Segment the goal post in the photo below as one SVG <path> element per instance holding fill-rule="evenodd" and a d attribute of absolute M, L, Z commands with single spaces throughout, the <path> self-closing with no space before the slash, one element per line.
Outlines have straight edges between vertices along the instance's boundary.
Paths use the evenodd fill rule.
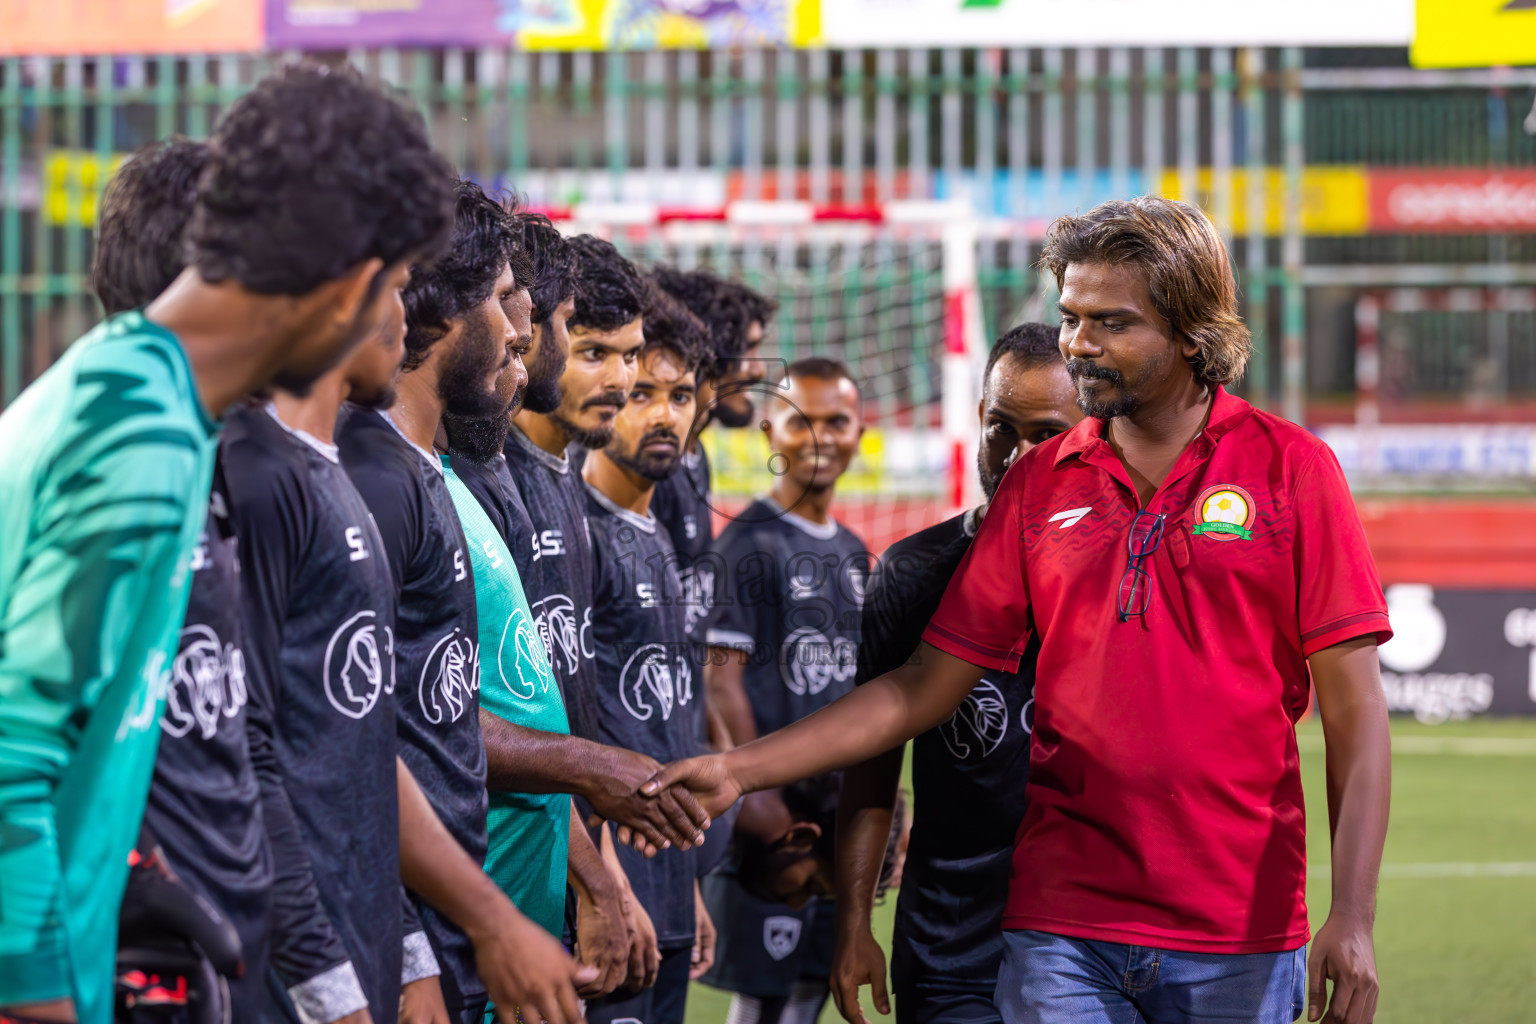
<path fill-rule="evenodd" d="M 546 212 L 566 234 L 590 233 L 607 238 L 644 268 L 662 262 L 686 268 L 703 267 L 748 284 L 779 303 L 762 352 L 780 370 L 796 358 L 819 354 L 845 363 L 861 387 L 867 432 L 858 458 L 840 485 L 836 513 L 877 553 L 894 541 L 981 501 L 973 457 L 979 436 L 977 409 L 987 348 L 977 275 L 978 226 L 968 204 L 942 201 L 903 201 L 861 206 L 824 206 L 804 202 L 742 201 L 715 208 L 678 208 L 649 203 L 583 203 Z M 727 515 L 769 486 L 769 451 L 759 429 L 727 431 L 715 426 L 703 435 L 716 480 L 717 510 Z"/>

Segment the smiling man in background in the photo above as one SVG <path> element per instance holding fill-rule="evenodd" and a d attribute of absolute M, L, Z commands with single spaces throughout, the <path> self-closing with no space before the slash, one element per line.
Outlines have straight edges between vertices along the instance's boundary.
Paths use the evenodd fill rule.
<path fill-rule="evenodd" d="M 730 731 L 731 743 L 740 744 L 783 727 L 835 701 L 853 688 L 861 609 L 869 560 L 863 541 L 831 515 L 837 482 L 850 466 L 864 432 L 859 389 L 842 363 L 809 357 L 790 363 L 786 379 L 767 393 L 764 430 L 769 447 L 784 464 L 766 494 L 741 512 L 718 539 L 720 571 L 716 603 L 707 620 L 704 638 L 709 650 L 705 676 L 712 707 Z M 751 891 L 732 865 L 704 879 L 705 903 L 722 930 L 716 968 L 703 980 L 733 993 L 733 1019 L 783 1024 L 813 1023 L 827 997 L 836 920 L 830 899 L 793 906 Z M 780 792 L 754 793 L 744 801 L 735 828 L 740 847 L 779 842 L 795 821 Z M 819 780 L 829 809 L 836 807 L 837 782 Z"/>

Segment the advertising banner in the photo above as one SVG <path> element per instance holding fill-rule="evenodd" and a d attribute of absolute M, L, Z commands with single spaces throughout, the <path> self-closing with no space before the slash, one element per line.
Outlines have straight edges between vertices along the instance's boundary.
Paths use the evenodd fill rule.
<path fill-rule="evenodd" d="M 1368 180 L 1370 227 L 1373 232 L 1449 233 L 1524 232 L 1536 231 L 1536 172 L 1522 170 L 1413 168 L 1409 169 L 1371 169 Z"/>
<path fill-rule="evenodd" d="M 1283 3 L 1262 0 L 1071 0 L 820 0 L 824 43 L 836 47 L 1050 46 L 1277 45 L 1407 45 L 1413 36 L 1414 0 L 1289 0 Z"/>
<path fill-rule="evenodd" d="M 412 46 L 468 46 L 506 44 L 507 32 L 498 29 L 499 0 L 352 0 L 265 0 L 268 49 L 344 49 L 355 47 Z"/>
<path fill-rule="evenodd" d="M 1410 55 L 1412 63 L 1419 67 L 1457 67 L 1536 64 L 1536 5 L 1528 0 L 1417 0 L 1415 33 Z"/>
<path fill-rule="evenodd" d="M 1399 584 L 1387 587 L 1386 596 L 1395 637 L 1379 651 L 1383 683 L 1391 712 L 1411 713 L 1426 723 L 1483 715 L 1536 715 L 1536 592 L 1525 590 L 1442 590 L 1421 584 Z"/>
<path fill-rule="evenodd" d="M 262 46 L 262 0 L 5 0 L 0 5 L 0 56 L 108 53 L 225 52 L 255 51 Z"/>
<path fill-rule="evenodd" d="M 266 0 L 268 44 L 272 49 L 401 45 L 497 46 L 512 42 L 526 50 L 587 50 L 809 45 L 818 40 L 818 0 Z"/>
<path fill-rule="evenodd" d="M 1319 427 L 1317 433 L 1333 450 L 1352 485 L 1384 477 L 1416 481 L 1425 486 L 1481 481 L 1508 487 L 1525 484 L 1536 477 L 1536 427 L 1522 424 L 1389 424 L 1364 427 L 1349 423 Z"/>

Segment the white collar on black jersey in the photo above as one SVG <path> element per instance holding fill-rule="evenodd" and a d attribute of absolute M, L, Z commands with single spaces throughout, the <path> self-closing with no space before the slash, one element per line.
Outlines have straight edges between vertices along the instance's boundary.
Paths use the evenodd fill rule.
<path fill-rule="evenodd" d="M 265 411 L 284 431 L 306 444 L 333 463 L 339 464 L 339 450 L 336 445 L 327 443 L 304 431 L 291 427 L 282 420 L 274 403 L 268 402 L 265 406 Z"/>
<path fill-rule="evenodd" d="M 836 520 L 832 519 L 824 524 L 816 523 L 806 518 L 785 510 L 770 496 L 765 496 L 760 500 L 777 512 L 783 521 L 816 539 L 829 540 L 836 536 L 840 528 Z"/>
<path fill-rule="evenodd" d="M 983 510 L 986 506 L 977 506 L 963 513 L 962 519 L 962 531 L 965 536 L 974 538 L 979 529 L 983 516 Z"/>
<path fill-rule="evenodd" d="M 702 450 L 695 450 L 689 449 L 682 453 L 681 460 L 684 466 L 689 469 L 696 469 L 703 459 L 703 454 Z"/>
<path fill-rule="evenodd" d="M 553 455 L 536 444 L 519 428 L 514 423 L 509 432 L 509 437 L 537 459 L 556 472 L 563 474 L 570 473 L 571 460 L 563 453 L 559 456 Z"/>
<path fill-rule="evenodd" d="M 446 474 L 440 458 L 434 453 L 422 448 L 405 435 L 394 421 L 386 409 L 376 410 L 404 441 L 417 451 L 428 464 L 437 472 L 440 477 Z"/>
<path fill-rule="evenodd" d="M 648 533 L 654 534 L 657 526 L 657 521 L 653 515 L 641 515 L 618 505 L 591 484 L 584 481 L 585 485 L 598 503 L 615 515 L 636 528 Z"/>

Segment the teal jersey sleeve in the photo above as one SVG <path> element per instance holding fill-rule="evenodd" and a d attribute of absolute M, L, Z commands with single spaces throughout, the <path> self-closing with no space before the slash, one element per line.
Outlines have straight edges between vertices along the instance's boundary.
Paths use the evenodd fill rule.
<path fill-rule="evenodd" d="M 445 478 L 469 547 L 475 585 L 481 657 L 480 707 L 511 723 L 546 732 L 570 734 L 566 711 L 545 644 L 538 634 L 515 563 L 503 538 L 468 487 L 455 474 L 445 458 Z M 567 794 L 489 793 L 486 870 L 521 911 L 558 938 L 563 932 L 571 799 Z"/>
<path fill-rule="evenodd" d="M 83 1024 L 110 1022 L 116 925 L 130 851 L 141 819 L 152 771 L 165 686 L 190 586 L 189 568 L 205 513 L 215 445 L 215 425 L 202 410 L 184 353 L 173 336 L 133 312 L 107 321 L 81 340 L 0 416 L 0 611 L 0 1005 L 70 996 Z"/>

